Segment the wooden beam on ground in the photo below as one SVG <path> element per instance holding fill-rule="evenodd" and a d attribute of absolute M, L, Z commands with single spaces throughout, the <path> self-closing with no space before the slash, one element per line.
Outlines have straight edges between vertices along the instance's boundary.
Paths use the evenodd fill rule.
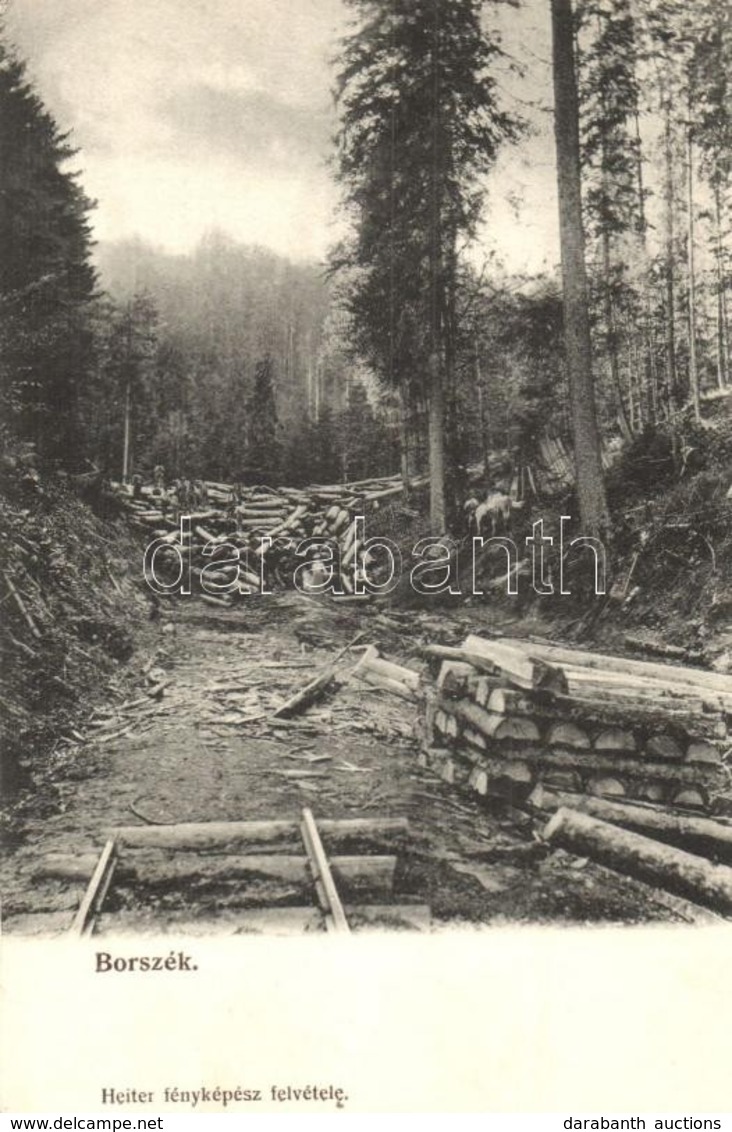
<path fill-rule="evenodd" d="M 544 830 L 544 838 L 550 843 L 583 857 L 588 857 L 621 873 L 626 874 L 711 908 L 727 916 L 732 916 L 732 867 L 717 865 L 684 850 L 661 844 L 656 840 L 619 827 L 581 812 L 562 807 L 553 816 Z"/>
<path fill-rule="evenodd" d="M 255 852 L 260 847 L 272 851 L 272 846 L 298 848 L 300 841 L 300 823 L 296 820 L 257 821 L 243 822 L 214 822 L 118 827 L 111 832 L 120 846 L 132 848 L 164 849 L 214 853 Z M 385 846 L 400 845 L 410 832 L 407 818 L 356 818 L 352 819 L 321 819 L 317 824 L 325 845 L 333 848 L 358 845 Z"/>
<path fill-rule="evenodd" d="M 563 807 L 575 810 L 658 840 L 706 856 L 732 861 L 732 824 L 725 824 L 711 818 L 673 813 L 655 807 L 616 802 L 589 796 L 557 792 L 538 786 L 529 798 L 529 803 L 543 810 L 555 811 Z"/>
<path fill-rule="evenodd" d="M 302 813 L 301 834 L 308 858 L 320 904 L 324 913 L 327 930 L 335 933 L 348 934 L 350 930 L 313 815 L 309 807 L 304 807 Z"/>
<path fill-rule="evenodd" d="M 277 903 L 280 890 L 282 898 L 291 904 L 295 895 L 307 900 L 311 893 L 312 882 L 307 856 L 290 854 L 240 856 L 234 855 L 190 854 L 170 856 L 163 852 L 147 850 L 129 854 L 117 864 L 116 879 L 118 884 L 138 886 L 141 896 L 145 887 L 182 885 L 199 886 L 252 883 L 252 904 Z M 384 895 L 392 891 L 396 860 L 394 855 L 333 856 L 330 861 L 332 873 L 346 899 L 361 898 L 365 892 Z M 35 877 L 83 883 L 94 866 L 94 856 L 53 854 L 47 856 L 34 872 Z"/>
<path fill-rule="evenodd" d="M 110 886 L 117 862 L 117 845 L 114 839 L 110 838 L 106 843 L 98 860 L 90 881 L 73 922 L 71 929 L 72 934 L 81 936 L 93 934 L 94 922 L 101 910 Z"/>

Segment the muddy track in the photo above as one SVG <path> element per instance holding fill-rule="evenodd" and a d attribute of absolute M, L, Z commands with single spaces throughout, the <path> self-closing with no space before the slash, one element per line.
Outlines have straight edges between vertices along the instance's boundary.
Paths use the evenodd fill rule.
<path fill-rule="evenodd" d="M 6 854 L 0 869 L 4 932 L 32 934 L 61 933 L 68 929 L 85 885 L 46 875 L 49 858 L 98 853 L 107 830 L 118 825 L 295 818 L 309 805 L 318 818 L 407 817 L 410 825 L 409 843 L 399 857 L 394 896 L 430 904 L 433 931 L 462 925 L 634 923 L 685 918 L 658 894 L 641 885 L 558 851 L 550 853 L 534 838 L 530 820 L 461 795 L 418 764 L 414 706 L 347 678 L 355 658 L 346 654 L 339 668 L 340 687 L 298 719 L 273 728 L 270 713 L 323 666 L 361 628 L 370 640 L 384 642 L 384 627 L 372 610 L 361 613 L 289 594 L 221 614 L 195 600 L 177 605 L 159 625 L 155 661 L 168 682 L 159 698 L 130 709 L 115 726 L 119 703 L 109 702 L 105 728 L 75 750 L 54 779 L 56 802 L 36 815 L 30 806 L 15 850 Z M 129 923 L 158 931 L 164 921 L 228 918 L 243 901 L 235 886 L 201 890 L 169 883 L 138 890 L 119 883 L 109 895 L 101 928 L 122 931 Z M 420 632 L 418 617 L 405 624 L 403 646 Z"/>

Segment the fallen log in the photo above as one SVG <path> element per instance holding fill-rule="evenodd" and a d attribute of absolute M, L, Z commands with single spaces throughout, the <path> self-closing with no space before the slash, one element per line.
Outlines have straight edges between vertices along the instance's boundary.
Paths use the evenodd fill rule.
<path fill-rule="evenodd" d="M 384 686 L 392 690 L 395 683 L 413 693 L 420 691 L 421 679 L 420 674 L 411 669 L 386 660 L 379 656 L 375 646 L 369 645 L 362 657 L 353 670 L 353 675 L 370 680 L 377 685 L 383 677 L 385 682 Z"/>
<path fill-rule="evenodd" d="M 251 883 L 270 882 L 282 884 L 304 896 L 312 890 L 312 880 L 308 858 L 300 855 L 207 856 L 201 857 L 191 854 L 170 857 L 161 853 L 141 851 L 118 861 L 115 876 L 117 885 L 131 884 L 143 886 L 210 885 L 232 882 Z M 363 856 L 334 856 L 330 862 L 334 878 L 345 894 L 367 890 L 383 894 L 392 891 L 396 856 Z M 49 855 L 36 871 L 35 876 L 74 882 L 87 881 L 97 863 L 97 857 L 82 856 Z"/>
<path fill-rule="evenodd" d="M 699 903 L 727 916 L 732 915 L 732 869 L 724 865 L 715 865 L 700 857 L 680 849 L 659 843 L 651 838 L 619 827 L 584 813 L 562 807 L 552 817 L 542 833 L 546 841 L 583 857 L 588 857 L 617 871 Z"/>
<path fill-rule="evenodd" d="M 416 694 L 409 686 L 371 669 L 365 669 L 358 672 L 356 675 L 373 687 L 377 687 L 385 691 L 390 692 L 404 699 L 414 702 L 417 699 Z"/>
<path fill-rule="evenodd" d="M 167 825 L 119 827 L 111 832 L 121 848 L 151 848 L 200 852 L 229 853 L 244 851 L 249 855 L 263 848 L 271 853 L 274 847 L 298 849 L 300 844 L 299 822 L 295 820 L 275 820 L 269 821 L 190 823 Z M 329 851 L 346 848 L 400 845 L 408 834 L 409 825 L 406 818 L 360 818 L 356 819 L 318 819 L 318 825 L 324 844 Z"/>
<path fill-rule="evenodd" d="M 289 718 L 304 711 L 322 696 L 336 676 L 337 668 L 337 663 L 361 638 L 364 634 L 360 631 L 350 643 L 340 650 L 327 669 L 307 684 L 291 697 L 273 713 L 273 718 Z"/>
<path fill-rule="evenodd" d="M 577 795 L 553 792 L 540 785 L 536 787 L 528 800 L 531 805 L 542 810 L 555 811 L 563 807 L 580 812 L 632 831 L 653 837 L 663 842 L 702 855 L 732 862 L 732 826 L 707 817 L 681 815 L 651 806 L 616 802 L 585 795 Z"/>

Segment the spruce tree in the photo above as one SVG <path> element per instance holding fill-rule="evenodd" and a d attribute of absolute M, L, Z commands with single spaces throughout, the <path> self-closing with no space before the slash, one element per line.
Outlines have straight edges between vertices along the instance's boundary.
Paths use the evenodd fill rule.
<path fill-rule="evenodd" d="M 95 289 L 88 215 L 92 205 L 79 185 L 78 174 L 68 171 L 68 163 L 77 153 L 46 109 L 27 78 L 24 65 L 6 45 L 0 43 L 0 313 L 0 374 L 3 417 L 11 431 L 25 440 L 34 440 L 43 459 L 74 464 L 80 453 L 79 391 L 89 378 L 93 363 L 93 342 L 88 309 Z"/>

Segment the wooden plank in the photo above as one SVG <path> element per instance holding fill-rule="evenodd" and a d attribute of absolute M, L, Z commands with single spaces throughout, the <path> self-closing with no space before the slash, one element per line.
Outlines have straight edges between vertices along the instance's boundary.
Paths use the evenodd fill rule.
<path fill-rule="evenodd" d="M 304 807 L 302 813 L 301 832 L 321 905 L 324 912 L 327 929 L 335 933 L 348 934 L 350 930 L 348 923 L 312 813 L 309 807 Z"/>
<path fill-rule="evenodd" d="M 106 843 L 98 860 L 90 881 L 73 922 L 71 929 L 72 934 L 82 936 L 92 934 L 94 929 L 94 920 L 101 910 L 112 880 L 116 865 L 117 845 L 114 838 L 110 838 Z"/>

